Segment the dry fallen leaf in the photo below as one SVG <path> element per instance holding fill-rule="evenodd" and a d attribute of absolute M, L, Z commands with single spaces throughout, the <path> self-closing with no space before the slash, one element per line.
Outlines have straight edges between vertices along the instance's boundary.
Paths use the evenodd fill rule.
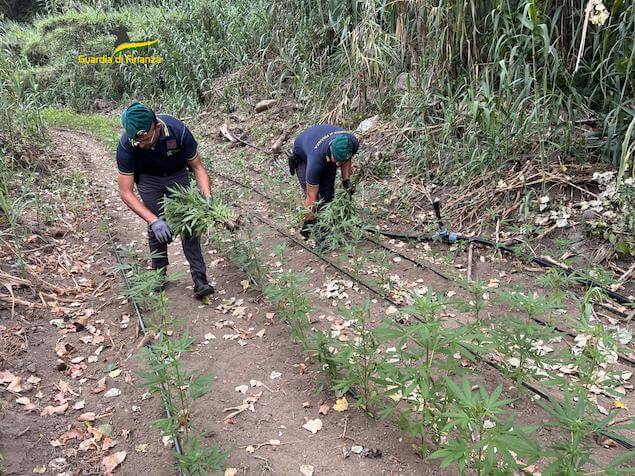
<path fill-rule="evenodd" d="M 94 421 L 96 418 L 96 414 L 93 412 L 87 412 L 82 414 L 78 417 L 78 421 L 84 422 L 87 421 Z"/>
<path fill-rule="evenodd" d="M 349 409 L 349 404 L 345 396 L 341 398 L 337 399 L 336 403 L 334 404 L 333 409 L 338 412 L 343 412 Z"/>
<path fill-rule="evenodd" d="M 93 389 L 93 393 L 98 394 L 96 393 L 100 393 L 106 390 L 106 377 L 103 377 L 103 378 L 99 380 L 97 386 Z"/>
<path fill-rule="evenodd" d="M 138 453 L 146 453 L 149 445 L 148 443 L 142 443 L 144 444 L 139 444 L 135 445 L 135 451 Z"/>
<path fill-rule="evenodd" d="M 93 437 L 85 440 L 80 443 L 77 450 L 85 452 L 94 447 L 94 448 L 98 447 L 96 445 L 97 438 Z"/>
<path fill-rule="evenodd" d="M 46 471 L 46 466 L 45 466 L 41 464 L 34 467 L 32 472 L 36 474 L 44 474 Z"/>
<path fill-rule="evenodd" d="M 116 388 L 112 387 L 114 388 L 110 388 L 104 395 L 105 398 L 110 398 L 120 396 L 122 392 L 121 391 L 120 389 Z"/>
<path fill-rule="evenodd" d="M 31 400 L 27 397 L 20 397 L 16 399 L 16 403 L 17 403 L 24 406 L 24 409 L 28 412 L 32 411 L 36 409 L 36 405 L 30 401 Z"/>
<path fill-rule="evenodd" d="M 74 439 L 78 439 L 83 437 L 83 433 L 80 429 L 76 428 L 73 428 L 60 435 L 59 439 L 62 441 L 63 445 L 64 444 L 68 441 Z"/>
<path fill-rule="evenodd" d="M 114 379 L 115 378 L 116 378 L 121 374 L 122 370 L 117 368 L 108 373 L 108 376 Z"/>
<path fill-rule="evenodd" d="M 7 387 L 7 390 L 14 393 L 18 393 L 22 391 L 23 390 L 22 383 L 22 378 L 18 376 L 15 376 L 11 382 Z"/>
<path fill-rule="evenodd" d="M 617 409 L 623 409 L 628 410 L 628 406 L 625 404 L 619 399 L 618 399 L 614 401 L 614 407 Z"/>
<path fill-rule="evenodd" d="M 114 469 L 122 463 L 125 459 L 127 454 L 126 451 L 120 451 L 115 453 L 114 453 L 103 458 L 101 462 L 105 469 L 105 474 L 107 475 L 111 474 Z"/>
<path fill-rule="evenodd" d="M 68 402 L 58 406 L 50 406 L 52 405 L 47 406 L 42 410 L 41 415 L 42 416 L 47 416 L 55 414 L 62 414 L 66 411 L 69 406 Z"/>
<path fill-rule="evenodd" d="M 303 407 L 304 408 L 310 408 L 311 406 L 310 402 L 309 401 L 305 401 L 305 403 L 304 401 L 302 405 Z"/>
<path fill-rule="evenodd" d="M 224 476 L 236 476 L 238 473 L 238 469 L 236 468 L 226 468 L 224 474 Z"/>
<path fill-rule="evenodd" d="M 13 381 L 16 377 L 15 375 L 8 371 L 0 371 L 0 383 L 8 383 Z"/>
<path fill-rule="evenodd" d="M 326 416 L 330 408 L 330 406 L 325 402 L 321 404 L 319 408 L 319 413 Z"/>
<path fill-rule="evenodd" d="M 302 427 L 307 430 L 314 434 L 321 430 L 323 425 L 322 421 L 319 419 L 311 419 L 306 422 Z"/>
<path fill-rule="evenodd" d="M 242 280 L 240 283 L 244 291 L 246 291 L 250 286 L 250 284 L 248 280 Z"/>

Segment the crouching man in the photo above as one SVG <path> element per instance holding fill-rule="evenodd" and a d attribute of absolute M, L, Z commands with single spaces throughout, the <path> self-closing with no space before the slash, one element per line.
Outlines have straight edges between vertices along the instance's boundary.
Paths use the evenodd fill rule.
<path fill-rule="evenodd" d="M 320 201 L 323 205 L 333 200 L 335 191 L 336 170 L 341 169 L 342 186 L 352 194 L 353 190 L 351 183 L 352 157 L 359 150 L 359 142 L 353 134 L 340 127 L 327 124 L 319 124 L 311 127 L 304 131 L 295 139 L 293 149 L 289 157 L 289 165 L 291 174 L 296 174 L 304 195 L 304 204 L 306 211 L 301 232 L 303 237 L 308 238 L 311 227 L 316 224 L 316 202 Z"/>

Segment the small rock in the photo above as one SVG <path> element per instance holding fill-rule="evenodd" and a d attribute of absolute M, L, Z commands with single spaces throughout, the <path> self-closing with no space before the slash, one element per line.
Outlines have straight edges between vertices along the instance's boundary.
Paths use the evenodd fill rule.
<path fill-rule="evenodd" d="M 372 129 L 377 123 L 379 119 L 379 115 L 375 115 L 362 121 L 357 128 L 355 132 L 364 133 Z"/>
<path fill-rule="evenodd" d="M 36 373 L 37 369 L 35 364 L 34 363 L 30 363 L 26 368 L 29 372 L 34 373 Z"/>
<path fill-rule="evenodd" d="M 356 454 L 361 454 L 364 449 L 362 446 L 357 445 L 353 445 L 351 448 L 351 452 L 355 453 Z"/>
<path fill-rule="evenodd" d="M 266 99 L 258 102 L 255 106 L 255 113 L 259 113 L 268 109 L 278 101 L 274 99 Z"/>
<path fill-rule="evenodd" d="M 416 87 L 416 80 L 407 72 L 403 72 L 398 75 L 395 81 L 394 86 L 396 90 L 408 91 Z"/>
<path fill-rule="evenodd" d="M 314 466 L 306 464 L 304 464 L 300 466 L 300 471 L 302 475 L 307 476 L 313 476 L 314 472 Z"/>

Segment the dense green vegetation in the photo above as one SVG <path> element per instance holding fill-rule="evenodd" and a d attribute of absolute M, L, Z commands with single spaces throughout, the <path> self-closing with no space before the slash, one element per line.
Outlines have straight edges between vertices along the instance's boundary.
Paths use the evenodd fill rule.
<path fill-rule="evenodd" d="M 124 103 L 132 98 L 146 99 L 169 110 L 180 112 L 221 106 L 233 109 L 253 95 L 291 96 L 305 105 L 309 115 L 352 124 L 377 112 L 390 120 L 408 143 L 406 154 L 413 171 L 453 172 L 448 179 L 456 181 L 517 160 L 518 156 L 608 161 L 619 164 L 625 132 L 632 118 L 635 8 L 632 2 L 606 0 L 606 14 L 594 9 L 586 19 L 586 1 L 484 0 L 479 2 L 358 0 L 353 2 L 286 0 L 271 2 L 238 0 L 234 2 L 187 0 L 175 8 L 171 2 L 101 2 L 97 8 L 92 2 L 51 2 L 29 23 L 2 22 L 3 69 L 11 65 L 8 80 L 37 94 L 39 101 L 83 110 L 93 108 L 97 99 Z M 159 39 L 150 52 L 165 59 L 160 65 L 79 65 L 77 55 L 111 55 L 114 43 L 113 30 L 122 25 L 132 40 Z M 223 83 L 214 83 L 223 74 Z"/>

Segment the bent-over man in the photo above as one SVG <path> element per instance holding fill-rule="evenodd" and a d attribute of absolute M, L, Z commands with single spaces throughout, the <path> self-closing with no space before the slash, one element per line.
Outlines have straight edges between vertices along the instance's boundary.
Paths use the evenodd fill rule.
<path fill-rule="evenodd" d="M 208 199 L 211 195 L 210 180 L 197 151 L 197 143 L 192 134 L 183 122 L 167 114 L 156 114 L 147 106 L 135 101 L 122 113 L 121 122 L 125 131 L 120 138 L 116 155 L 118 174 L 119 193 L 122 200 L 130 209 L 147 222 L 149 247 L 152 253 L 152 268 L 161 271 L 163 278 L 162 290 L 166 283 L 165 279 L 168 262 L 167 245 L 172 241 L 172 233 L 164 219 L 162 201 L 169 193 L 168 189 L 177 185 L 188 187 L 190 182 L 188 169 L 193 173 L 201 194 Z M 182 237 L 182 245 L 185 256 L 189 264 L 194 286 L 194 297 L 201 298 L 214 293 L 214 288 L 208 283 L 205 264 L 198 237 Z M 141 199 L 134 192 L 135 185 Z"/>

